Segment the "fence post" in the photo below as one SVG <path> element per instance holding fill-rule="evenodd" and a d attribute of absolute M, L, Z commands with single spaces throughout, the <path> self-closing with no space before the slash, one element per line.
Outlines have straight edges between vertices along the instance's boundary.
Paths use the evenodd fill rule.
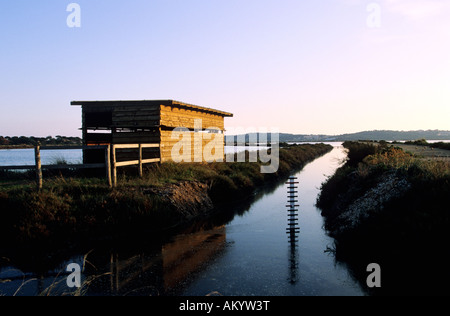
<path fill-rule="evenodd" d="M 111 145 L 108 145 L 105 150 L 105 157 L 106 171 L 106 175 L 109 187 L 112 187 L 111 168 Z"/>
<path fill-rule="evenodd" d="M 112 145 L 111 147 L 112 165 L 112 183 L 113 187 L 116 187 L 117 185 L 117 177 L 116 154 L 116 150 L 115 145 Z"/>
<path fill-rule="evenodd" d="M 35 155 L 36 173 L 36 178 L 37 188 L 39 192 L 42 189 L 43 185 L 43 178 L 41 161 L 40 150 L 40 144 L 38 144 L 35 148 Z"/>
<path fill-rule="evenodd" d="M 142 148 L 142 144 L 139 144 L 139 177 L 142 178 L 143 176 L 143 166 L 142 161 L 143 155 Z"/>

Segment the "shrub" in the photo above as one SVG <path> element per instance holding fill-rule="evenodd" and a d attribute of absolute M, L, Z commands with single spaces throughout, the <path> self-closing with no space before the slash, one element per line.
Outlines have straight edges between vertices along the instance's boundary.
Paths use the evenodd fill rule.
<path fill-rule="evenodd" d="M 212 181 L 211 188 L 209 194 L 212 200 L 217 203 L 222 203 L 233 198 L 234 195 L 237 195 L 238 188 L 231 178 L 227 176 L 223 175 L 217 175 Z"/>
<path fill-rule="evenodd" d="M 347 163 L 351 166 L 356 166 L 359 164 L 358 163 L 362 162 L 365 157 L 376 154 L 379 150 L 378 146 L 370 143 L 366 143 L 346 141 L 342 144 L 348 151 L 348 156 Z"/>

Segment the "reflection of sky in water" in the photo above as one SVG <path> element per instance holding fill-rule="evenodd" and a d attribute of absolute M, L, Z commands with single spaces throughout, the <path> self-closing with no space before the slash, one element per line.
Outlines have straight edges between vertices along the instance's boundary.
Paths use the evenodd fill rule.
<path fill-rule="evenodd" d="M 35 158 L 34 149 L 12 149 L 10 150 L 0 150 L 0 166 L 23 165 L 35 165 Z M 41 150 L 41 161 L 43 165 L 51 164 L 55 164 L 59 160 L 64 159 L 67 163 L 76 164 L 82 163 L 82 150 Z"/>
<path fill-rule="evenodd" d="M 335 264 L 333 256 L 323 251 L 332 246 L 332 239 L 326 236 L 322 228 L 323 222 L 320 212 L 314 206 L 321 182 L 325 180 L 324 173 L 330 176 L 338 165 L 338 160 L 344 157 L 340 149 L 334 149 L 334 151 L 306 166 L 304 170 L 298 173 L 300 210 L 299 215 L 300 230 L 296 252 L 297 269 L 296 273 L 298 280 L 295 284 L 288 284 L 292 274 L 290 261 L 291 253 L 285 229 L 287 225 L 286 206 L 286 187 L 282 186 L 273 192 L 266 195 L 252 205 L 250 210 L 242 216 L 238 216 L 226 227 L 227 241 L 227 248 L 224 254 L 200 273 L 183 294 L 188 295 L 204 295 L 216 290 L 225 295 L 356 295 L 363 293 L 348 274 L 345 268 Z"/>

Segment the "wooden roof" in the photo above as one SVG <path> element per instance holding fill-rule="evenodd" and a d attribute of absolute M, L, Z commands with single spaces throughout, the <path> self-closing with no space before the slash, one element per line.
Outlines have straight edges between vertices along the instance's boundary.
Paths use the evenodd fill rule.
<path fill-rule="evenodd" d="M 233 117 L 234 114 L 210 108 L 204 107 L 199 106 L 177 101 L 171 100 L 118 100 L 116 101 L 72 101 L 71 104 L 73 106 L 127 106 L 149 106 L 162 105 L 175 107 L 214 114 L 219 115 L 225 117 Z"/>

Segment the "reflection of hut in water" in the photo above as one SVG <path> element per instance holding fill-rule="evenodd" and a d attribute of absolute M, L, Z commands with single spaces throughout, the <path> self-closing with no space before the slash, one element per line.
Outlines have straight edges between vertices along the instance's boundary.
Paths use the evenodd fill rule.
<path fill-rule="evenodd" d="M 89 288 L 89 292 L 102 294 L 108 292 L 121 295 L 127 294 L 136 295 L 160 295 L 175 290 L 178 284 L 186 280 L 193 273 L 200 271 L 205 264 L 219 254 L 224 249 L 226 242 L 226 229 L 224 225 L 210 230 L 180 236 L 170 243 L 163 245 L 158 252 L 150 254 L 141 254 L 122 258 L 122 254 L 115 253 L 110 255 L 110 259 L 107 270 L 108 276 L 101 279 L 101 282 L 93 282 Z M 102 265 L 95 262 L 95 254 L 93 253 L 88 260 L 96 266 Z M 97 260 L 105 261 L 105 256 L 100 255 Z M 92 272 L 98 274 L 98 271 Z"/>
<path fill-rule="evenodd" d="M 209 261 L 223 249 L 226 243 L 226 233 L 225 226 L 213 230 L 199 233 L 189 236 L 184 236 L 171 243 L 164 246 L 162 251 L 164 278 L 164 288 L 169 289 L 174 288 L 180 282 L 184 280 L 192 273 L 199 270 L 203 265 Z"/>

